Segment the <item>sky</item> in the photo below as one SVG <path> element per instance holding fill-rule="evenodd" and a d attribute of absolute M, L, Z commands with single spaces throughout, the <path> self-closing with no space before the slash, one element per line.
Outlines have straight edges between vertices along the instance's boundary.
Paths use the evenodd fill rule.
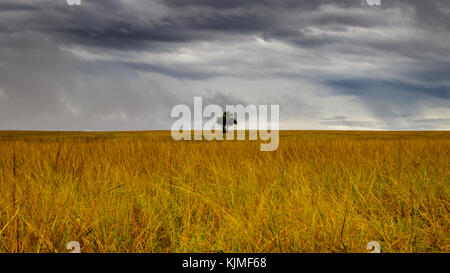
<path fill-rule="evenodd" d="M 450 130 L 450 0 L 381 0 L 382 6 L 368 6 L 365 0 L 284 0 L 81 0 L 81 6 L 69 6 L 65 0 L 0 0 L 0 130 L 147 130 L 170 129 L 175 120 L 169 115 L 176 104 L 193 105 L 193 96 L 201 96 L 204 104 L 280 105 L 280 129 L 319 130 Z"/>

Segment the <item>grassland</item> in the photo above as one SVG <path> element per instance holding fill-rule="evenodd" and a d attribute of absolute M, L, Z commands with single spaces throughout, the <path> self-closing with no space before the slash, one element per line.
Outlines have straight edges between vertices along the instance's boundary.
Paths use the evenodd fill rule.
<path fill-rule="evenodd" d="M 374 240 L 380 242 L 384 252 L 450 252 L 449 220 L 450 150 L 450 132 L 354 132 L 332 131 L 282 131 L 278 151 L 260 153 L 258 141 L 172 141 L 169 132 L 115 132 L 105 133 L 0 131 L 0 252 L 65 252 L 67 241 L 80 241 L 83 252 L 364 252 L 367 242 Z"/>

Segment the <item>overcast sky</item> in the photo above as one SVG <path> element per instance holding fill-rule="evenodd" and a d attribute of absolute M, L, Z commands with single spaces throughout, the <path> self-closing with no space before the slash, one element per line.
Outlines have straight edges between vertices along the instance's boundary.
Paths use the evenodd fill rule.
<path fill-rule="evenodd" d="M 280 104 L 280 129 L 434 130 L 450 130 L 450 0 L 382 0 L 383 7 L 370 7 L 362 0 L 312 0 L 308 1 L 278 0 L 82 0 L 82 6 L 68 6 L 65 0 L 0 0 L 0 129 L 71 130 L 133 130 L 170 129 L 173 121 L 170 117 L 172 107 L 180 103 L 193 105 L 193 96 L 202 96 L 205 104 Z"/>

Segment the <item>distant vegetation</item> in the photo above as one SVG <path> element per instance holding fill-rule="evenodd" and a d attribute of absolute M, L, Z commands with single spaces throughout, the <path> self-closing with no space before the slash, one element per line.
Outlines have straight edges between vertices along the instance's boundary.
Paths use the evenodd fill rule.
<path fill-rule="evenodd" d="M 259 141 L 172 141 L 169 132 L 117 132 L 105 133 L 0 131 L 0 252 L 64 252 L 68 241 L 79 241 L 83 252 L 365 252 L 368 241 L 378 241 L 385 252 L 449 252 L 450 164 L 450 132 L 353 132 L 331 131 L 281 131 L 279 149 L 274 152 L 259 152 Z"/>

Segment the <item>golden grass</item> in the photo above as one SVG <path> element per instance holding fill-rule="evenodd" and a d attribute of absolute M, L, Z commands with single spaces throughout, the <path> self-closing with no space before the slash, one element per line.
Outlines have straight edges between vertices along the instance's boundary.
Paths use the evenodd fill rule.
<path fill-rule="evenodd" d="M 79 241 L 84 252 L 365 252 L 367 241 L 380 241 L 384 252 L 449 252 L 450 132 L 350 132 L 328 131 L 282 131 L 278 151 L 260 153 L 258 141 L 172 141 L 169 132 L 117 132 L 105 133 L 0 131 L 0 252 L 64 252 L 68 241 Z"/>

